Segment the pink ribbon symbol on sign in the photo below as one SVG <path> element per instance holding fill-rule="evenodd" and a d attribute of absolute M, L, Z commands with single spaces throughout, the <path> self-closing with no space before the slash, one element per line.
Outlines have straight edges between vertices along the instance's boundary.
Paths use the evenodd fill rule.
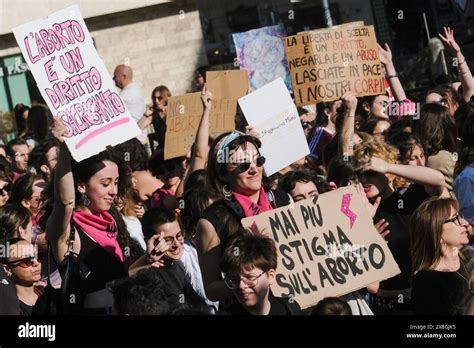
<path fill-rule="evenodd" d="M 341 212 L 348 217 L 349 217 L 350 221 L 350 228 L 352 228 L 354 224 L 357 217 L 357 215 L 352 211 L 349 208 L 351 202 L 352 196 L 352 194 L 344 194 L 342 198 L 341 208 Z"/>

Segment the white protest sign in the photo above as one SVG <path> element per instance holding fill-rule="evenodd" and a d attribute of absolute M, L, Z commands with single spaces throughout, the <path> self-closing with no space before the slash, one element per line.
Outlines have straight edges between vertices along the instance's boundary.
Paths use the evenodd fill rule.
<path fill-rule="evenodd" d="M 249 125 L 253 126 L 259 133 L 262 144 L 261 153 L 266 159 L 264 167 L 267 175 L 272 175 L 281 169 L 302 158 L 310 153 L 306 138 L 295 106 L 287 89 L 283 80 L 279 78 L 274 81 L 251 93 L 239 99 L 239 104 Z"/>
<path fill-rule="evenodd" d="M 66 143 L 74 159 L 79 161 L 95 155 L 110 145 L 116 145 L 139 135 L 140 131 L 119 95 L 109 73 L 96 50 L 89 32 L 81 15 L 79 7 L 75 5 L 54 13 L 47 18 L 33 21 L 13 29 L 16 40 L 43 96 L 53 115 L 59 117 L 68 129 Z"/>

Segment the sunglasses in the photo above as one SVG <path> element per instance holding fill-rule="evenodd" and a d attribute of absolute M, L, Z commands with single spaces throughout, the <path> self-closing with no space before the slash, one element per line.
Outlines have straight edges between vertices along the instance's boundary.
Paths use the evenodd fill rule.
<path fill-rule="evenodd" d="M 0 188 L 0 195 L 3 195 L 5 193 L 9 194 L 11 190 L 12 184 L 10 183 L 6 185 L 2 188 Z"/>
<path fill-rule="evenodd" d="M 153 102 L 155 100 L 159 100 L 159 101 L 163 99 L 163 97 L 161 96 L 158 97 L 154 96 L 152 98 Z"/>
<path fill-rule="evenodd" d="M 266 160 L 266 158 L 262 156 L 260 156 L 251 162 L 243 162 L 238 164 L 235 170 L 236 172 L 241 173 L 245 172 L 248 170 L 249 170 L 251 163 L 253 163 L 258 167 L 262 167 L 264 164 Z"/>
<path fill-rule="evenodd" d="M 29 256 L 16 261 L 8 262 L 8 265 L 15 267 L 19 266 L 23 268 L 28 268 L 34 265 L 36 258 L 35 256 Z"/>

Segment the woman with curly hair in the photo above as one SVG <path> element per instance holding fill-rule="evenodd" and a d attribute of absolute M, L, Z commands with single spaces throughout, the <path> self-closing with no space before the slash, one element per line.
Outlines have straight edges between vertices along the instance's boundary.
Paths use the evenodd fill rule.
<path fill-rule="evenodd" d="M 380 203 L 374 221 L 384 220 L 388 225 L 390 232 L 385 238 L 392 253 L 401 270 L 401 274 L 380 283 L 380 288 L 376 295 L 371 297 L 371 307 L 375 314 L 382 314 L 401 313 L 409 308 L 410 291 L 409 278 L 411 269 L 410 262 L 408 225 L 410 217 L 418 205 L 431 195 L 438 196 L 445 194 L 444 181 L 442 174 L 435 170 L 426 167 L 398 164 L 399 151 L 379 138 L 364 134 L 362 143 L 357 146 L 354 155 L 361 182 L 368 199 Z M 415 182 L 408 189 L 400 190 L 404 185 L 405 180 Z M 399 298 L 403 299 L 401 304 Z"/>

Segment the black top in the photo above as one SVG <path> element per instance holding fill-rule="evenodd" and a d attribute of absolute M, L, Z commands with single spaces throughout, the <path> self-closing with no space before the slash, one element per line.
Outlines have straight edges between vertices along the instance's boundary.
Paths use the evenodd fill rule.
<path fill-rule="evenodd" d="M 418 272 L 413 276 L 412 285 L 412 295 L 411 302 L 415 314 L 430 315 L 465 315 L 467 308 L 467 302 L 470 293 L 468 279 L 470 279 L 462 264 L 460 268 L 457 272 L 444 272 L 431 270 L 427 271 L 423 270 Z"/>
<path fill-rule="evenodd" d="M 269 297 L 269 301 L 271 306 L 270 311 L 268 315 L 272 316 L 293 315 L 301 315 L 302 313 L 301 309 L 298 303 L 294 300 L 290 302 L 289 298 L 283 297 L 276 297 L 270 294 Z M 234 299 L 233 303 L 230 307 L 228 311 L 230 315 L 240 315 L 242 316 L 251 315 L 238 301 Z"/>
<path fill-rule="evenodd" d="M 87 279 L 87 289 L 86 293 L 90 293 L 96 291 L 106 288 L 106 284 L 110 281 L 128 276 L 127 267 L 127 262 L 122 262 L 109 253 L 101 246 L 93 240 L 75 224 L 76 230 L 79 235 L 81 243 L 81 247 L 79 255 L 79 259 L 85 263 L 89 268 L 91 272 L 90 276 Z"/>
<path fill-rule="evenodd" d="M 17 296 L 15 287 L 5 272 L 2 263 L 0 263 L 0 315 L 20 315 L 20 305 Z"/>
<path fill-rule="evenodd" d="M 429 197 L 422 185 L 417 184 L 413 184 L 403 193 L 400 191 L 396 191 L 389 197 L 382 201 L 374 218 L 374 224 L 383 218 L 389 223 L 388 228 L 390 232 L 385 239 L 390 250 L 401 271 L 401 273 L 380 283 L 380 288 L 386 290 L 393 290 L 406 289 L 410 288 L 409 280 L 411 273 L 410 234 L 410 222 L 411 216 L 414 211 L 423 201 Z"/>
<path fill-rule="evenodd" d="M 222 251 L 229 241 L 229 224 L 238 225 L 240 224 L 241 219 L 245 217 L 244 210 L 235 198 L 233 196 L 230 201 L 224 200 L 220 200 L 215 202 L 202 213 L 201 218 L 208 220 L 213 226 L 220 239 Z M 269 198 L 269 202 L 274 209 L 290 204 L 290 199 L 287 193 L 278 190 L 272 191 L 266 194 Z"/>
<path fill-rule="evenodd" d="M 183 305 L 186 305 L 195 309 L 205 309 L 205 303 L 197 293 L 193 289 L 190 283 L 188 282 L 183 264 L 180 262 L 174 262 L 165 266 L 154 269 L 156 273 L 162 280 L 165 285 L 165 291 L 171 311 Z"/>
<path fill-rule="evenodd" d="M 149 135 L 150 140 L 158 142 L 158 146 L 157 149 L 152 149 L 155 150 L 164 148 L 165 137 L 166 131 L 166 121 L 161 118 L 158 112 L 157 112 L 153 114 L 152 123 L 155 131 L 154 133 Z"/>

